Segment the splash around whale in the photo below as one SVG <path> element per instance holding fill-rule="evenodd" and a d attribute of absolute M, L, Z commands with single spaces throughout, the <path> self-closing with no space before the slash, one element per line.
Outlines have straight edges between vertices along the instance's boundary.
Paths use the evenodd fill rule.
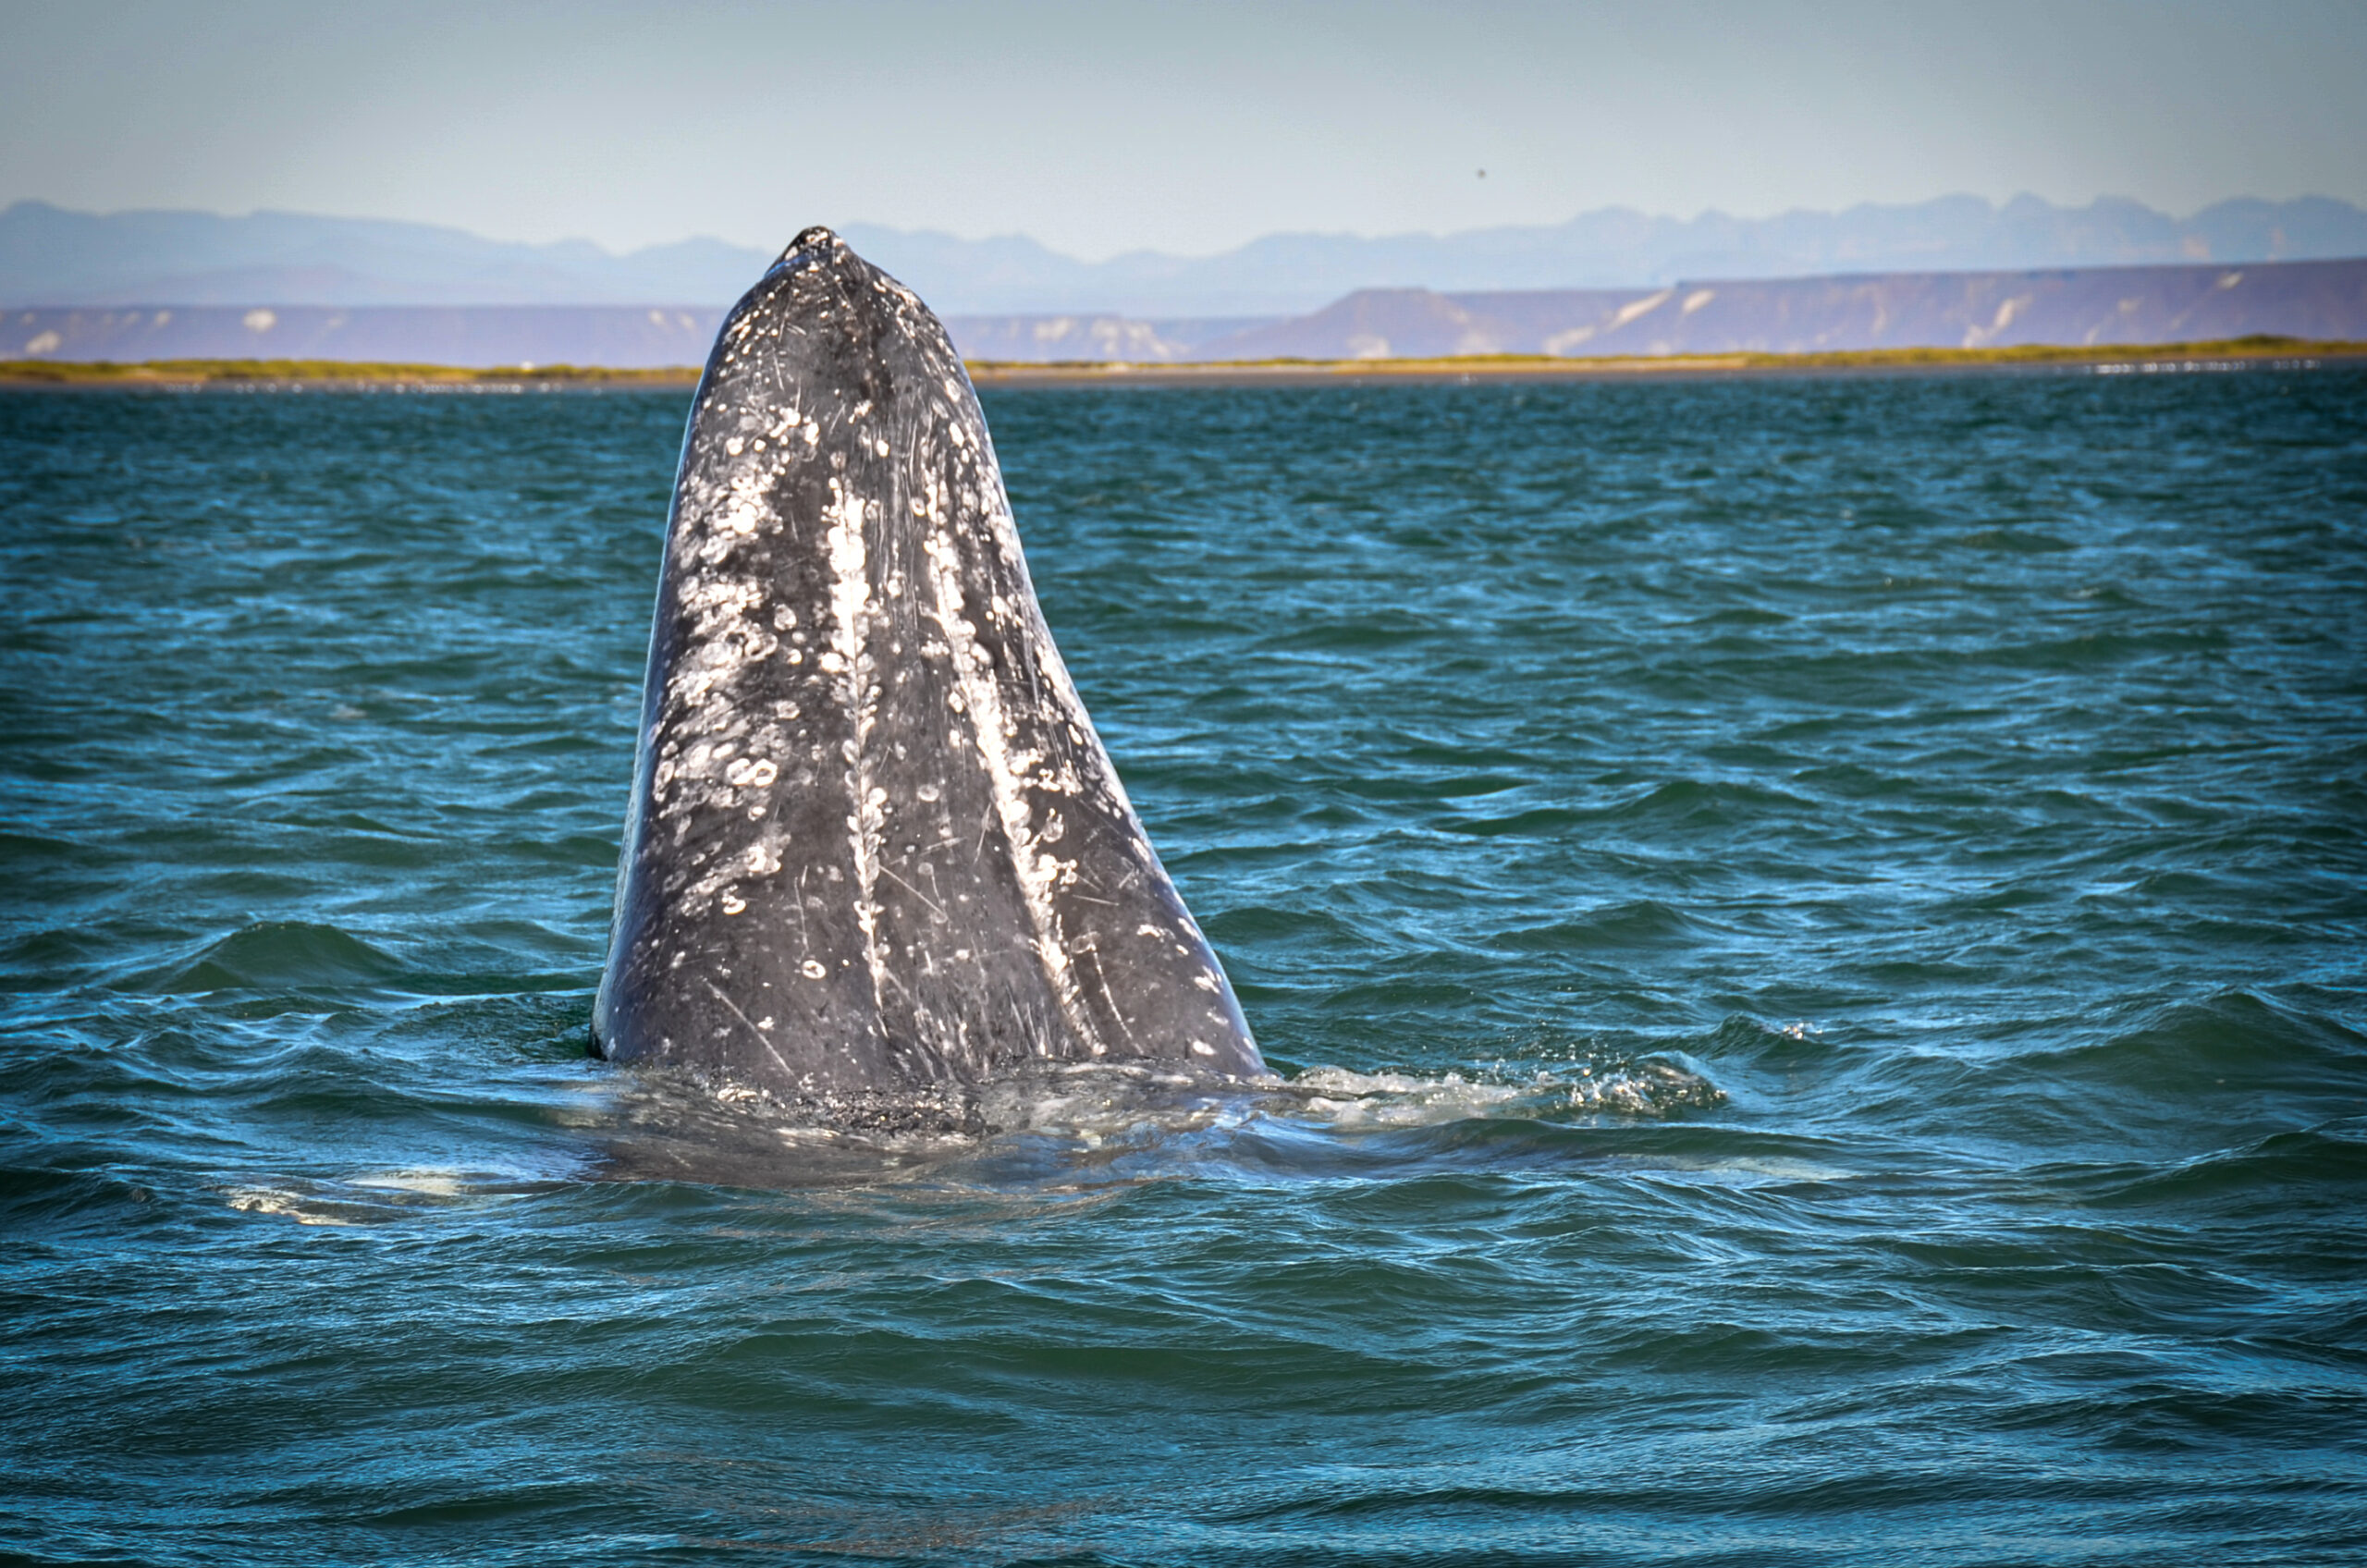
<path fill-rule="evenodd" d="M 1161 1064 L 1221 1082 L 1267 1076 L 1231 984 L 1155 854 L 1046 630 L 976 395 L 939 323 L 910 291 L 820 227 L 803 231 L 729 315 L 702 376 L 687 431 L 667 532 L 611 938 L 593 1022 L 595 1047 L 611 1060 L 681 1067 L 715 1084 L 828 1112 L 939 1101 L 1000 1077 L 1062 1063 Z"/>

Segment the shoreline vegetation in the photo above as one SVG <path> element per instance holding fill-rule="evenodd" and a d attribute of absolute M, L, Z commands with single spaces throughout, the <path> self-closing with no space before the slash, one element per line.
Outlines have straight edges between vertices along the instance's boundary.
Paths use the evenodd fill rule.
<path fill-rule="evenodd" d="M 2091 346 L 2037 345 L 1997 349 L 1928 348 L 1795 353 L 1575 358 L 1521 355 L 1348 361 L 1287 360 L 1196 362 L 966 361 L 969 374 L 979 386 L 1303 385 L 1342 381 L 1475 382 L 1788 374 L 1936 373 L 1990 369 L 2234 369 L 2265 363 L 2280 368 L 2311 368 L 2324 361 L 2367 361 L 2367 342 L 2255 336 L 2233 339 L 2158 345 Z M 535 389 L 672 387 L 695 385 L 698 366 L 633 369 L 565 365 L 488 367 L 293 360 L 189 360 L 129 362 L 0 360 L 0 387 L 161 387 L 166 388 L 518 391 Z"/>

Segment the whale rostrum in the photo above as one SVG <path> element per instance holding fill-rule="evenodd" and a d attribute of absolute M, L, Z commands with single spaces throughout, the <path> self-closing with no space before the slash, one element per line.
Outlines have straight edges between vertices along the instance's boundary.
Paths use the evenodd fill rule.
<path fill-rule="evenodd" d="M 611 1060 L 676 1065 L 795 1101 L 979 1083 L 1034 1063 L 1162 1061 L 1243 1078 L 1266 1072 L 1230 982 L 1152 849 L 1047 631 L 976 397 L 940 325 L 913 293 L 819 227 L 803 232 L 728 316 L 701 379 L 686 435 L 666 538 L 611 937 L 593 1023 L 597 1047 Z"/>

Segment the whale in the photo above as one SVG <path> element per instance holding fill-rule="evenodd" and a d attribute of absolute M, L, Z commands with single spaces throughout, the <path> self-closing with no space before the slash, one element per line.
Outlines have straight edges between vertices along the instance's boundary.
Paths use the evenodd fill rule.
<path fill-rule="evenodd" d="M 1033 1070 L 1092 1062 L 1241 1081 L 1269 1077 L 1232 984 L 1155 851 L 1045 625 L 978 398 L 940 323 L 910 290 L 819 227 L 801 232 L 727 316 L 697 385 L 668 513 L 607 960 L 594 1007 L 593 1048 L 611 1061 L 681 1069 L 715 1086 L 828 1110 L 970 1087 Z"/>

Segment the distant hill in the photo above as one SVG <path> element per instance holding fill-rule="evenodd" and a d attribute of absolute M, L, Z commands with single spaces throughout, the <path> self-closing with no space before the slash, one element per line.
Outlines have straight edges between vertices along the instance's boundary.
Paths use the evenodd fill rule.
<path fill-rule="evenodd" d="M 0 305 L 291 306 L 468 304 L 729 303 L 764 268 L 765 255 L 707 239 L 693 239 L 619 257 L 583 240 L 534 246 L 488 240 L 458 229 L 418 224 L 273 213 L 230 217 L 194 212 L 75 213 L 37 202 L 18 202 L 0 212 Z"/>
<path fill-rule="evenodd" d="M 283 359 L 485 367 L 569 364 L 629 369 L 694 366 L 704 362 L 721 324 L 724 307 L 479 305 L 459 306 L 178 306 L 50 308 L 0 311 L 0 359 L 106 361 Z M 1167 362 L 1187 360 L 1209 341 L 1267 324 L 1262 318 L 1131 320 L 1110 315 L 949 317 L 949 330 L 965 355 L 974 359 Z"/>
<path fill-rule="evenodd" d="M 1928 273 L 1682 282 L 1657 289 L 1439 293 L 1417 289 L 1360 291 L 1308 316 L 1270 323 L 1207 342 L 1193 356 L 1205 359 L 1424 358 L 1460 354 L 1638 355 L 1815 352 L 1894 348 L 2002 348 L 2038 344 L 2088 346 L 2214 340 L 2262 334 L 2319 339 L 2367 340 L 2367 259 L 2319 262 L 1972 273 Z"/>
<path fill-rule="evenodd" d="M 568 364 L 631 370 L 703 364 L 722 322 L 722 306 L 669 309 L 632 306 L 180 306 L 131 308 L 53 308 L 0 312 L 0 359 L 115 361 L 265 359 L 435 364 L 480 367 Z"/>
<path fill-rule="evenodd" d="M 1422 288 L 1442 293 L 1663 288 L 1681 278 L 1756 279 L 1815 275 L 2009 271 L 2189 263 L 2236 263 L 2367 255 L 2367 210 L 2332 199 L 2224 202 L 2181 220 L 2123 199 L 2065 209 L 2026 195 L 2001 205 L 1957 195 L 1923 202 L 1744 219 L 1712 213 L 1684 220 L 1610 208 L 1555 225 L 1382 238 L 1284 233 L 1207 258 L 1137 252 L 1091 263 L 1061 255 L 1023 236 L 979 239 L 848 223 L 848 239 L 950 316 L 1070 314 L 1136 321 L 1297 315 L 1362 288 Z M 190 212 L 78 213 L 34 201 L 0 210 L 0 308 L 99 306 L 262 308 L 464 305 L 718 307 L 729 303 L 763 270 L 770 252 L 701 238 L 618 255 L 581 240 L 537 246 L 503 242 L 437 226 L 276 213 L 233 217 Z M 781 241 L 813 215 L 787 214 Z"/>
<path fill-rule="evenodd" d="M 1153 363 L 1184 361 L 1202 357 L 1208 345 L 1277 324 L 1280 318 L 1245 317 L 1132 319 L 1115 314 L 1044 314 L 946 317 L 948 331 L 966 359 L 1037 362 L 1079 361 Z"/>
<path fill-rule="evenodd" d="M 954 343 L 971 359 L 1158 363 L 1211 360 L 1420 358 L 1477 354 L 1646 355 L 2185 342 L 2264 335 L 2367 341 L 2367 260 L 2214 265 L 1699 280 L 1655 288 L 1503 291 L 1359 290 L 1315 312 L 1293 318 L 1141 318 L 1085 313 L 947 317 Z M 720 324 L 721 307 L 460 306 L 45 308 L 0 312 L 0 359 L 115 360 L 279 358 L 490 366 L 563 363 L 642 368 L 701 363 Z"/>

